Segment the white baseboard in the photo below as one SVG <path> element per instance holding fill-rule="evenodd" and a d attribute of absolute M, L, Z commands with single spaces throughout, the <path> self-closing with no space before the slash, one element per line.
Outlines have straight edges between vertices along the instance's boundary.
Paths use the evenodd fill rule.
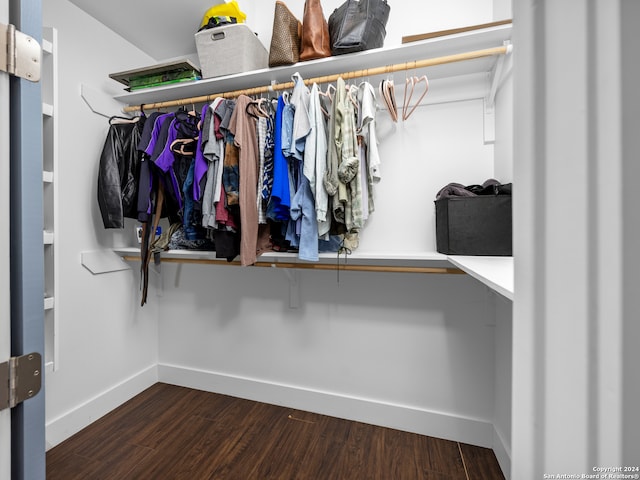
<path fill-rule="evenodd" d="M 281 384 L 170 365 L 158 364 L 158 380 L 165 383 L 233 396 L 317 413 L 401 430 L 485 447 L 493 448 L 493 425 L 489 422 L 395 404 L 385 403 L 370 399 L 353 397 L 335 393 L 319 391 Z"/>
<path fill-rule="evenodd" d="M 504 440 L 501 434 L 494 427 L 493 440 L 493 450 L 496 457 L 504 475 L 506 480 L 510 480 L 511 476 L 510 474 L 511 470 L 511 451 L 509 446 Z"/>
<path fill-rule="evenodd" d="M 117 407 L 158 382 L 158 365 L 153 365 L 105 391 L 82 404 L 75 407 L 71 410 L 46 423 L 46 450 L 52 448 Z"/>

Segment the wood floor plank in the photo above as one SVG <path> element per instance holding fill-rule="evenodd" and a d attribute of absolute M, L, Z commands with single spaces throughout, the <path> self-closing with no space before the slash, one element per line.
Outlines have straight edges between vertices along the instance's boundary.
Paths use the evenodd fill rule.
<path fill-rule="evenodd" d="M 219 442 L 223 440 L 222 435 L 211 434 L 212 423 L 203 417 L 193 416 L 187 419 L 160 443 L 155 450 L 154 454 L 136 466 L 126 478 L 140 480 L 172 479 L 176 480 L 185 479 L 205 479 L 209 477 L 209 473 L 218 461 L 215 449 L 210 445 L 209 441 Z"/>
<path fill-rule="evenodd" d="M 233 445 L 228 454 L 209 478 L 215 479 L 252 478 L 270 478 L 271 475 L 255 473 L 261 471 L 264 464 L 278 463 L 278 459 L 273 457 L 272 451 L 273 443 L 282 430 L 288 410 L 278 406 L 262 404 L 256 404 L 248 416 L 240 418 L 236 426 L 227 425 Z"/>
<path fill-rule="evenodd" d="M 320 434 L 315 438 L 307 451 L 303 461 L 305 468 L 305 472 L 308 478 L 327 479 L 336 478 L 334 472 L 340 468 L 335 465 L 339 463 L 339 458 L 348 439 L 350 427 L 349 423 L 337 418 L 329 417 L 323 417 L 319 422 L 322 428 Z M 298 416 L 299 412 L 294 414 Z"/>
<path fill-rule="evenodd" d="M 153 404 L 146 404 L 139 410 L 144 420 L 137 418 L 129 427 L 136 430 L 130 441 L 133 443 L 154 449 L 158 448 L 159 444 L 167 441 L 172 442 L 176 425 L 180 427 L 185 419 L 189 418 L 198 405 L 197 400 L 200 399 L 200 392 L 195 390 L 185 389 L 181 395 L 176 396 L 176 392 L 172 392 L 170 399 L 160 408 L 153 408 Z"/>
<path fill-rule="evenodd" d="M 486 448 L 460 443 L 460 449 L 462 453 L 469 477 L 469 480 L 504 480 L 504 476 L 502 472 L 492 449 Z"/>
<path fill-rule="evenodd" d="M 90 478 L 95 478 L 103 468 L 102 462 L 95 460 L 85 458 L 76 454 L 72 451 L 61 452 L 54 456 L 47 454 L 46 476 L 47 480 L 84 480 Z"/>
<path fill-rule="evenodd" d="M 272 428 L 266 429 L 267 437 L 261 437 L 256 436 L 255 441 L 263 446 L 260 457 L 256 456 L 253 462 L 254 466 L 249 473 L 249 478 L 305 478 L 305 474 L 300 471 L 305 467 L 304 461 L 308 451 L 313 448 L 314 439 L 321 434 L 323 420 L 322 416 L 307 415 L 300 412 L 283 409 L 273 420 Z"/>
<path fill-rule="evenodd" d="M 471 480 L 504 479 L 492 450 L 439 439 L 238 398 L 163 384 L 156 384 L 47 453 L 47 480 L 91 479 L 146 480 L 168 479 L 175 480 L 301 479 L 466 480 L 463 457 Z"/>

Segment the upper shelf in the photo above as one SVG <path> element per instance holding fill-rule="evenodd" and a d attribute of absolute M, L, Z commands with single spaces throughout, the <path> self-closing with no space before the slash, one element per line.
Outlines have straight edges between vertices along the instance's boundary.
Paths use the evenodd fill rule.
<path fill-rule="evenodd" d="M 304 78 L 309 78 L 395 64 L 415 61 L 502 46 L 511 36 L 511 24 L 503 25 L 434 38 L 393 47 L 378 49 L 298 63 L 290 66 L 265 69 L 168 86 L 144 89 L 115 96 L 114 99 L 129 105 L 137 105 L 193 97 L 290 81 L 293 74 L 298 71 Z M 494 56 L 428 67 L 429 80 L 491 71 L 496 61 Z"/>

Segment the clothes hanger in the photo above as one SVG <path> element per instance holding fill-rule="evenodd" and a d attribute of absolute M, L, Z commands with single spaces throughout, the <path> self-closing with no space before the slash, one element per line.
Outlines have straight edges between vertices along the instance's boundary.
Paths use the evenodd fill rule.
<path fill-rule="evenodd" d="M 332 102 L 334 98 L 332 95 L 332 91 L 335 97 L 336 88 L 334 84 L 329 83 L 327 87 L 326 92 L 322 92 L 320 89 L 319 92 L 320 94 L 330 99 L 331 103 Z"/>
<path fill-rule="evenodd" d="M 171 151 L 179 154 L 185 156 L 193 156 L 195 152 L 196 145 L 197 139 L 193 138 L 184 138 L 180 139 L 177 139 L 172 142 L 170 146 Z M 192 148 L 186 148 L 188 147 L 194 147 Z"/>
<path fill-rule="evenodd" d="M 358 103 L 356 99 L 354 99 L 352 93 L 354 87 L 357 91 L 357 87 L 356 87 L 352 85 L 346 85 L 346 90 L 347 98 L 353 105 L 357 112 L 358 108 Z"/>
<path fill-rule="evenodd" d="M 383 79 L 379 86 L 380 94 L 393 122 L 397 124 L 398 118 L 398 113 L 397 106 L 395 100 L 395 91 L 394 84 L 392 79 Z"/>
<path fill-rule="evenodd" d="M 406 121 L 411 116 L 422 100 L 428 91 L 429 87 L 428 77 L 424 75 L 420 77 L 414 76 L 406 79 L 405 86 L 405 90 L 403 100 L 403 107 L 402 111 L 403 117 L 403 121 Z M 420 96 L 415 102 L 413 106 L 409 110 L 409 106 L 416 86 L 421 83 L 425 84 L 424 90 Z M 406 95 L 409 90 L 409 96 Z"/>
<path fill-rule="evenodd" d="M 265 118 L 269 117 L 269 114 L 265 107 L 264 99 L 261 98 L 248 102 L 245 108 L 245 112 L 249 115 L 257 119 L 261 118 Z"/>
<path fill-rule="evenodd" d="M 194 103 L 192 103 L 192 110 L 191 110 L 187 112 L 189 116 L 198 117 L 199 117 L 199 111 L 198 113 L 196 109 Z"/>
<path fill-rule="evenodd" d="M 111 116 L 109 119 L 109 124 L 111 125 L 116 124 L 120 124 L 135 123 L 139 121 L 141 117 L 140 116 L 130 117 L 115 116 Z"/>
<path fill-rule="evenodd" d="M 333 98 L 331 95 L 331 90 L 332 88 L 335 94 L 336 87 L 332 84 L 328 84 L 326 92 L 323 92 L 319 87 L 318 90 L 318 95 L 327 98 L 330 104 L 333 102 Z M 330 113 L 325 109 L 322 101 L 318 103 L 320 103 L 320 108 L 323 114 L 327 119 L 331 117 Z"/>
<path fill-rule="evenodd" d="M 322 97 L 328 98 L 330 103 L 333 103 L 336 91 L 337 91 L 336 86 L 330 83 L 327 87 L 326 91 L 321 91 L 323 90 L 319 89 L 318 90 L 319 95 L 324 96 Z"/>

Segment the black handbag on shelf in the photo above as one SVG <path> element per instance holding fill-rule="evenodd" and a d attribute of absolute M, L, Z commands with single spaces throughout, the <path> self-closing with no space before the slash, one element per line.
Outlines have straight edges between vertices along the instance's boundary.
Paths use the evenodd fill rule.
<path fill-rule="evenodd" d="M 328 21 L 332 55 L 338 55 L 383 47 L 386 32 L 386 26 L 390 12 L 390 8 L 386 0 L 348 0 L 331 14 Z"/>

